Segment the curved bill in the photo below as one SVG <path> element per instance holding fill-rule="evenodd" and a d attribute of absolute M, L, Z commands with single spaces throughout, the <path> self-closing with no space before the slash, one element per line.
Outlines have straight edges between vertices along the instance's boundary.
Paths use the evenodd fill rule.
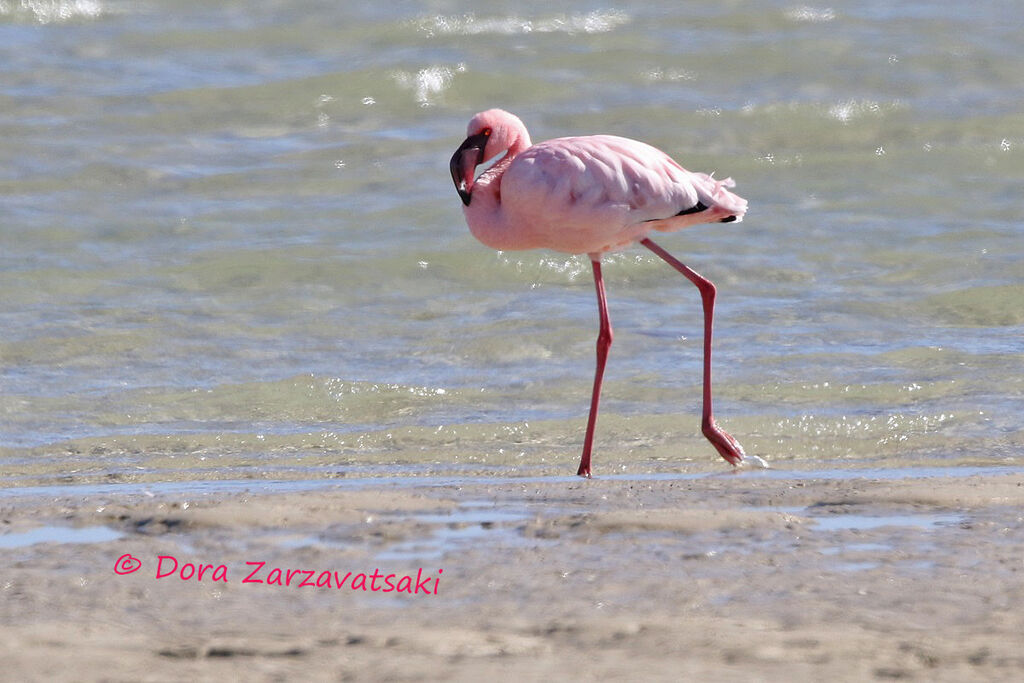
<path fill-rule="evenodd" d="M 471 194 L 476 167 L 484 162 L 484 150 L 490 131 L 485 131 L 467 138 L 454 153 L 450 161 L 450 169 L 453 181 L 460 197 L 465 206 L 469 206 L 471 199 Z"/>

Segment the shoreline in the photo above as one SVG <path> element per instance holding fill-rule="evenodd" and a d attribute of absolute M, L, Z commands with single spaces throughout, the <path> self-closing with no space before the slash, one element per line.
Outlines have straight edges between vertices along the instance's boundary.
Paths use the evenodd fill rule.
<path fill-rule="evenodd" d="M 66 477 L 40 476 L 22 478 L 32 483 L 0 487 L 0 500 L 67 497 L 75 499 L 85 496 L 167 496 L 226 495 L 249 493 L 256 495 L 369 488 L 386 484 L 400 488 L 436 487 L 464 485 L 512 485 L 520 483 L 571 483 L 581 480 L 577 475 L 565 474 L 569 465 L 527 467 L 483 465 L 453 467 L 404 463 L 337 467 L 331 474 L 303 469 L 286 472 L 288 476 L 270 477 L 266 471 L 249 478 L 189 478 L 197 472 L 183 471 L 177 478 L 167 478 L 172 473 L 165 471 L 144 474 L 113 482 L 89 479 L 84 483 L 45 484 L 45 480 L 55 478 L 65 481 Z M 605 470 L 594 475 L 593 479 L 611 481 L 684 481 L 707 477 L 730 476 L 777 479 L 876 479 L 894 481 L 909 478 L 984 476 L 1011 474 L 1024 475 L 1024 466 L 1008 463 L 987 465 L 958 463 L 903 466 L 870 466 L 862 461 L 840 462 L 826 468 L 810 466 L 806 463 L 784 462 L 763 467 L 724 468 L 714 459 L 713 465 L 681 470 L 677 467 L 655 469 L 658 463 L 646 462 L 632 463 L 633 471 L 625 463 L 606 463 Z M 364 476 L 349 476 L 351 471 Z"/>

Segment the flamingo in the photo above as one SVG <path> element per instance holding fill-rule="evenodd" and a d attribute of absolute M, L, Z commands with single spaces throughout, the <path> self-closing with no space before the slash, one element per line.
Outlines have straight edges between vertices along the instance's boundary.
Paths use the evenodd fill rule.
<path fill-rule="evenodd" d="M 498 250 L 521 250 L 543 248 L 571 254 L 587 254 L 591 260 L 600 318 L 595 375 L 578 476 L 591 478 L 591 455 L 605 367 L 613 338 L 601 268 L 601 255 L 639 242 L 696 285 L 701 296 L 704 316 L 702 433 L 727 462 L 738 467 L 746 455 L 740 443 L 717 425 L 712 412 L 711 360 L 713 313 L 716 290 L 714 284 L 682 263 L 648 237 L 651 232 L 671 232 L 697 224 L 739 222 L 746 212 L 747 201 L 726 189 L 736 186 L 730 178 L 715 180 L 711 175 L 687 171 L 665 153 L 640 141 L 609 135 L 556 138 L 533 145 L 526 127 L 517 116 L 497 108 L 475 114 L 467 125 L 467 137 L 451 157 L 450 168 L 470 232 L 485 245 Z M 477 167 L 497 158 L 496 163 L 475 178 Z"/>

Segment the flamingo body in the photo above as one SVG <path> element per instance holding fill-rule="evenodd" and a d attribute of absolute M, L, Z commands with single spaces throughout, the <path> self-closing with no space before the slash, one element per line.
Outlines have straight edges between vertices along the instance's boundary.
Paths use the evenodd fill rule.
<path fill-rule="evenodd" d="M 482 154 L 484 163 L 506 151 L 506 156 L 476 179 L 462 177 L 473 200 L 463 208 L 472 233 L 489 247 L 506 250 L 545 248 L 575 254 L 598 254 L 622 248 L 646 237 L 652 231 L 674 231 L 700 223 L 742 219 L 748 202 L 725 189 L 734 185 L 731 179 L 715 180 L 706 174 L 689 172 L 665 153 L 645 143 L 621 137 L 606 135 L 558 138 L 531 145 L 526 128 L 518 118 L 502 110 L 489 110 L 474 117 L 469 126 L 469 140 L 490 129 Z M 703 211 L 679 214 L 700 205 L 708 208 Z"/>
<path fill-rule="evenodd" d="M 725 459 L 736 466 L 745 455 L 739 443 L 716 425 L 711 414 L 710 350 L 714 286 L 668 254 L 649 239 L 651 231 L 670 232 L 701 223 L 742 221 L 748 202 L 727 189 L 735 186 L 731 179 L 717 180 L 706 174 L 687 171 L 665 153 L 643 142 L 610 135 L 557 138 L 533 145 L 525 125 L 515 116 L 497 108 L 474 115 L 467 128 L 467 138 L 451 158 L 450 167 L 471 233 L 485 245 L 502 250 L 545 248 L 573 254 L 589 254 L 593 265 L 601 322 L 594 387 L 579 474 L 590 477 L 590 456 L 605 362 L 612 339 L 600 267 L 601 254 L 641 242 L 700 288 L 705 311 L 704 433 Z M 476 178 L 476 168 L 497 157 L 498 161 Z"/>

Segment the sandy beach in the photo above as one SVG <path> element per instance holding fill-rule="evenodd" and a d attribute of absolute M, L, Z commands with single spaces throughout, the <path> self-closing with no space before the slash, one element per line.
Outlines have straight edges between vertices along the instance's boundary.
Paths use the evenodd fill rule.
<path fill-rule="evenodd" d="M 586 480 L 565 477 L 427 480 L 421 485 L 369 484 L 274 493 L 5 496 L 0 503 L 1 632 L 7 680 L 388 680 L 476 680 L 491 675 L 528 680 L 1006 680 L 1021 675 L 1024 584 L 1024 475 L 1015 471 L 950 469 L 947 476 L 875 475 L 853 471 L 831 478 L 803 472 L 633 476 Z M 54 532 L 58 542 L 37 542 Z"/>

